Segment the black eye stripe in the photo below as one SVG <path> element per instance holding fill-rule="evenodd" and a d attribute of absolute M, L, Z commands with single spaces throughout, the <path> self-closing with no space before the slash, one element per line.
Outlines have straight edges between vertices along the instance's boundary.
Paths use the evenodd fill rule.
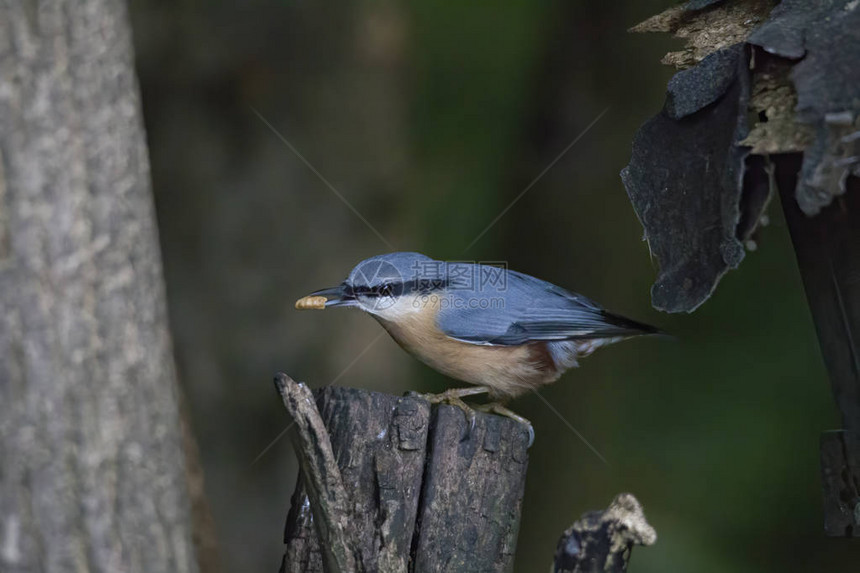
<path fill-rule="evenodd" d="M 392 296 L 397 285 L 389 284 L 384 284 L 380 285 L 370 286 L 363 285 L 354 287 L 353 292 L 357 295 L 361 295 L 370 297 L 385 296 Z"/>
<path fill-rule="evenodd" d="M 388 296 L 393 296 L 398 295 L 404 292 L 414 292 L 424 294 L 443 289 L 447 286 L 447 281 L 439 281 L 411 280 L 411 281 L 388 283 L 373 286 L 363 285 L 352 286 L 352 292 L 356 295 L 369 297 Z"/>

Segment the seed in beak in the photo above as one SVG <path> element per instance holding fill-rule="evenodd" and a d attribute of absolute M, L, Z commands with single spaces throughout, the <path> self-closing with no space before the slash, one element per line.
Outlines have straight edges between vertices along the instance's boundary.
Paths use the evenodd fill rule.
<path fill-rule="evenodd" d="M 297 300 L 294 307 L 299 310 L 303 310 L 314 309 L 321 310 L 325 309 L 325 304 L 328 299 L 324 296 L 311 296 L 309 295 Z"/>

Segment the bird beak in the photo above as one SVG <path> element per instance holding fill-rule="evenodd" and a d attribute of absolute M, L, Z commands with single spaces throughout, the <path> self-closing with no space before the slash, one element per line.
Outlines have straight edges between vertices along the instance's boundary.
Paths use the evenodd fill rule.
<path fill-rule="evenodd" d="M 345 283 L 338 286 L 314 292 L 296 301 L 295 308 L 300 310 L 315 309 L 321 310 L 328 307 L 347 306 L 355 306 L 357 302 L 350 289 Z"/>

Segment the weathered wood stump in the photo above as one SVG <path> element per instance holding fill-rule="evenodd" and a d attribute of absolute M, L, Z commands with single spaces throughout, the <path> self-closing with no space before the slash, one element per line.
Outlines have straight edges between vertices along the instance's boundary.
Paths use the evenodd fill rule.
<path fill-rule="evenodd" d="M 656 532 L 646 521 L 641 505 L 635 497 L 627 492 L 617 496 L 606 510 L 589 512 L 585 514 L 563 533 L 558 543 L 552 571 L 556 573 L 625 573 L 627 566 L 634 545 L 651 545 L 656 542 Z"/>
<path fill-rule="evenodd" d="M 292 437 L 302 467 L 292 499 L 285 530 L 286 549 L 281 572 L 383 571 L 388 572 L 503 572 L 512 570 L 528 459 L 528 432 L 521 424 L 503 417 L 478 412 L 472 428 L 461 410 L 447 405 L 431 408 L 428 402 L 413 396 L 398 397 L 350 388 L 326 387 L 313 392 L 280 373 L 274 381 L 296 425 Z"/>

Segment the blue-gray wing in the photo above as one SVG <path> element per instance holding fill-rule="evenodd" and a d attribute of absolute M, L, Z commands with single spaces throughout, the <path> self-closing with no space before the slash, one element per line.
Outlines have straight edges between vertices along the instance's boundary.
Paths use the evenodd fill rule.
<path fill-rule="evenodd" d="M 658 332 L 655 328 L 609 313 L 598 304 L 583 296 L 566 290 L 545 281 L 514 271 L 507 271 L 504 284 L 475 285 L 470 288 L 448 288 L 437 318 L 437 325 L 449 337 L 475 344 L 502 345 L 518 345 L 533 341 L 550 341 L 603 338 Z"/>

